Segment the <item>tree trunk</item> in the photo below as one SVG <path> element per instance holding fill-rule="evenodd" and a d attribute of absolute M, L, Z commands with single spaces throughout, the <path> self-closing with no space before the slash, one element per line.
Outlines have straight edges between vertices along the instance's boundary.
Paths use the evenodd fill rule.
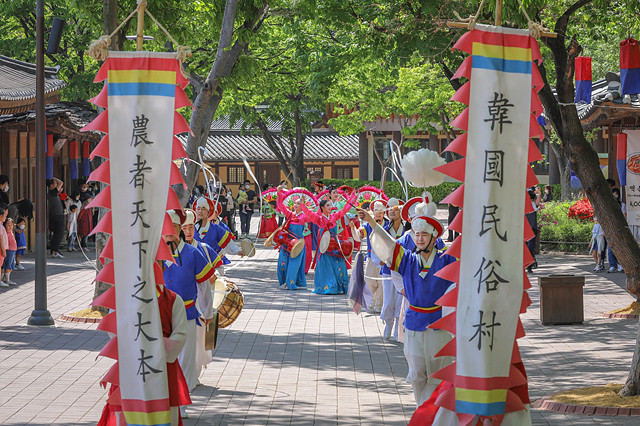
<path fill-rule="evenodd" d="M 626 273 L 626 287 L 633 295 L 640 296 L 640 248 L 631 233 L 619 205 L 615 199 L 600 169 L 598 155 L 584 135 L 574 102 L 575 90 L 573 85 L 574 63 L 575 58 L 582 50 L 574 38 L 566 45 L 567 38 L 559 37 L 555 39 L 545 38 L 544 41 L 551 51 L 557 79 L 557 100 L 547 84 L 539 93 L 543 105 L 562 143 L 573 170 L 580 181 L 591 203 L 613 251 Z M 620 394 L 624 396 L 640 394 L 640 338 L 636 343 L 635 352 L 627 381 Z M 557 21 L 553 32 L 566 35 L 569 21 L 572 15 L 583 6 L 592 0 L 577 0 Z M 538 64 L 541 76 L 547 83 L 545 64 Z"/>
<path fill-rule="evenodd" d="M 103 0 L 103 35 L 109 35 L 117 28 L 118 6 L 117 0 Z M 103 267 L 99 260 L 99 257 L 110 235 L 103 233 L 97 233 L 95 236 L 96 260 L 96 267 L 99 272 Z M 108 290 L 113 285 L 96 280 L 94 288 L 94 295 L 93 300 Z M 121 50 L 121 38 L 117 35 L 112 40 L 110 47 L 111 50 L 117 51 Z M 92 311 L 99 311 L 104 315 L 108 314 L 108 309 L 100 306 L 91 306 Z M 100 222 L 108 210 L 100 207 L 98 217 Z M 100 183 L 101 190 L 105 190 L 106 184 Z M 106 161 L 102 158 L 101 162 Z"/>
<path fill-rule="evenodd" d="M 248 40 L 240 35 L 232 46 L 234 31 L 234 25 L 237 14 L 238 0 L 226 0 L 222 27 L 215 59 L 211 69 L 206 79 L 200 88 L 193 104 L 193 111 L 190 122 L 190 127 L 193 133 L 188 135 L 186 151 L 189 158 L 197 159 L 199 150 L 205 146 L 214 115 L 222 99 L 223 91 L 219 84 L 222 79 L 231 75 L 240 56 L 245 50 L 248 45 Z M 187 161 L 183 177 L 187 186 L 186 191 L 181 184 L 173 186 L 182 204 L 186 204 L 199 172 L 199 166 Z M 267 15 L 269 7 L 268 3 L 263 3 L 256 11 L 254 17 L 243 24 L 239 31 L 257 32 Z"/>
<path fill-rule="evenodd" d="M 560 174 L 561 190 L 561 201 L 566 201 L 570 199 L 571 195 L 571 189 L 570 170 L 568 162 L 564 153 L 564 150 L 561 145 L 555 143 L 549 142 L 549 145 L 554 152 L 555 156 L 556 162 L 558 166 Z"/>

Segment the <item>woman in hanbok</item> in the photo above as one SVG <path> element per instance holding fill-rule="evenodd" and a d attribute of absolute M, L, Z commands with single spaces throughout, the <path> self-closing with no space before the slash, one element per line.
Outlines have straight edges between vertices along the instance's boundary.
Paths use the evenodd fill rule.
<path fill-rule="evenodd" d="M 341 222 L 343 217 L 351 207 L 355 196 L 353 196 L 342 209 L 334 213 L 331 213 L 333 207 L 327 199 L 320 202 L 320 213 L 314 213 L 307 209 L 305 205 L 302 206 L 306 220 L 310 221 L 317 224 L 319 228 L 318 240 L 321 240 L 325 232 L 329 233 L 331 239 L 338 243 L 337 249 L 333 250 L 328 249 L 322 254 L 319 249 L 316 254 L 314 283 L 315 285 L 314 293 L 321 294 L 342 294 L 348 291 L 349 280 L 347 266 L 345 259 L 344 251 L 340 245 L 340 241 L 338 237 L 343 233 Z M 353 245 L 353 239 L 349 240 Z"/>
<path fill-rule="evenodd" d="M 278 261 L 278 279 L 280 287 L 292 290 L 307 287 L 306 276 L 306 262 L 309 245 L 306 241 L 310 239 L 310 229 L 302 213 L 302 197 L 294 199 L 293 210 L 284 223 L 282 229 L 292 239 L 304 239 L 305 243 L 301 252 L 295 257 L 291 257 L 290 248 L 286 245 L 281 245 Z M 281 203 L 281 198 L 279 195 L 278 200 L 278 206 L 280 211 L 286 212 Z"/>

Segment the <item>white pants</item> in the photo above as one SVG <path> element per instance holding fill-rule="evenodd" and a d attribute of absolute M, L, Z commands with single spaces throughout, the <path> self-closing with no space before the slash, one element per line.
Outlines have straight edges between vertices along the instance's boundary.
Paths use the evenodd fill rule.
<path fill-rule="evenodd" d="M 388 276 L 384 276 L 385 279 L 382 281 L 383 293 L 383 304 L 380 317 L 383 321 L 387 322 L 399 317 L 401 309 L 403 296 L 399 293 L 397 291 L 393 283 L 392 278 Z"/>
<path fill-rule="evenodd" d="M 209 350 L 205 350 L 205 341 L 206 327 L 203 323 L 201 326 L 196 327 L 196 346 L 195 353 L 196 373 L 196 377 L 200 377 L 204 368 L 205 370 L 207 364 L 213 361 L 213 352 Z M 212 322 L 209 326 L 213 326 Z"/>
<path fill-rule="evenodd" d="M 371 310 L 377 312 L 381 311 L 383 304 L 383 284 L 382 277 L 380 274 L 380 266 L 375 264 L 371 259 L 368 259 L 365 269 L 365 282 L 372 294 L 372 301 L 370 306 Z"/>
<path fill-rule="evenodd" d="M 451 334 L 443 330 L 434 330 L 428 329 L 425 331 L 406 330 L 404 340 L 404 352 L 409 368 L 409 372 L 406 380 L 412 385 L 416 401 L 419 407 L 430 397 L 432 393 L 441 381 L 441 380 L 429 377 L 435 372 L 452 363 L 453 357 L 435 357 L 436 353 L 452 338 Z"/>
<path fill-rule="evenodd" d="M 530 414 L 530 408 L 529 404 L 525 404 L 525 410 L 508 413 L 505 415 L 500 426 L 529 426 L 532 424 Z M 440 407 L 434 419 L 433 426 L 445 426 L 454 425 L 459 423 L 456 413 L 447 409 Z M 494 422 L 485 423 L 486 426 L 492 426 Z M 471 424 L 476 424 L 479 418 L 477 417 Z"/>
<path fill-rule="evenodd" d="M 404 342 L 405 332 L 406 331 L 404 327 L 404 321 L 409 304 L 408 300 L 406 297 L 402 297 L 402 303 L 400 315 L 398 320 L 399 322 L 398 338 L 398 342 Z"/>
<path fill-rule="evenodd" d="M 190 392 L 195 388 L 197 383 L 198 371 L 196 363 L 196 352 L 197 330 L 198 326 L 195 319 L 187 321 L 187 337 L 183 348 L 181 352 L 178 356 L 178 360 L 184 375 Z"/>

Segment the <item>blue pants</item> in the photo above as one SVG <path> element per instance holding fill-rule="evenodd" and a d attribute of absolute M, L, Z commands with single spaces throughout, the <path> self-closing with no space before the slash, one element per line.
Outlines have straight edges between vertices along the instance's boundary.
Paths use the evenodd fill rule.
<path fill-rule="evenodd" d="M 608 260 L 610 267 L 617 268 L 618 266 L 618 264 L 617 259 L 610 246 L 607 248 Z"/>

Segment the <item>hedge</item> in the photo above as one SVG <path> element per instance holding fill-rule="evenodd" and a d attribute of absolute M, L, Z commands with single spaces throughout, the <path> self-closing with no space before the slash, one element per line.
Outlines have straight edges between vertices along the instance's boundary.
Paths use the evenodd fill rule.
<path fill-rule="evenodd" d="M 593 226 L 593 222 L 576 218 L 570 218 L 568 215 L 569 209 L 576 201 L 568 202 L 551 202 L 543 204 L 538 211 L 538 225 L 540 234 L 541 246 L 551 250 L 571 252 L 581 252 L 586 253 L 591 237 L 591 233 Z"/>
<path fill-rule="evenodd" d="M 380 187 L 380 181 L 369 181 L 353 179 L 322 179 L 323 184 L 327 186 L 332 185 L 340 186 L 347 185 L 357 189 L 364 186 L 369 186 Z M 455 182 L 444 182 L 440 185 L 426 188 L 431 194 L 434 202 L 439 203 L 456 188 L 462 184 Z M 385 194 L 391 198 L 393 197 L 401 199 L 405 198 L 403 189 L 399 182 L 393 181 L 387 181 L 385 184 Z M 423 190 L 409 185 L 408 192 L 410 198 L 420 196 Z M 310 188 L 310 181 L 307 179 L 302 182 L 302 187 Z"/>

